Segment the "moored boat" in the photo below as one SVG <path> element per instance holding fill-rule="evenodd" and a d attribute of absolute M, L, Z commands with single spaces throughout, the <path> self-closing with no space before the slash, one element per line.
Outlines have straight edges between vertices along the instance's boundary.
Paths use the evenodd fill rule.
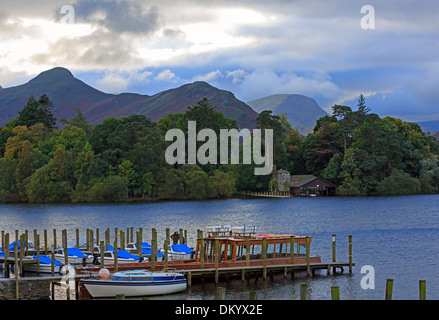
<path fill-rule="evenodd" d="M 68 264 L 89 264 L 93 263 L 94 258 L 93 255 L 90 255 L 86 254 L 79 249 L 77 248 L 67 248 L 68 260 Z M 54 256 L 55 260 L 59 261 L 65 264 L 66 263 L 65 258 L 64 248 L 58 248 L 55 253 Z"/>
<path fill-rule="evenodd" d="M 51 274 L 52 270 L 52 260 L 49 256 L 41 255 L 39 256 L 39 260 L 38 259 L 36 255 L 32 256 L 27 256 L 23 258 L 23 261 L 35 261 L 35 263 L 31 264 L 24 264 L 23 267 L 23 271 L 28 272 L 37 273 L 39 268 L 39 273 L 44 274 Z M 54 274 L 59 274 L 61 273 L 61 269 L 63 264 L 59 261 L 55 260 L 53 261 L 54 269 Z M 37 261 L 40 261 L 39 262 L 37 265 Z"/>
<path fill-rule="evenodd" d="M 195 253 L 195 249 L 189 247 L 185 244 L 176 244 L 172 245 L 169 245 L 167 250 L 168 254 L 168 258 L 169 260 L 180 261 L 194 259 Z M 164 252 L 164 249 L 161 250 Z"/>
<path fill-rule="evenodd" d="M 123 271 L 112 274 L 108 279 L 81 279 L 82 283 L 93 298 L 107 298 L 114 297 L 119 294 L 123 294 L 127 297 L 134 297 L 169 294 L 179 292 L 185 290 L 187 286 L 186 280 L 183 274 L 176 272 L 153 272 L 144 269 L 140 270 L 135 270 Z"/>

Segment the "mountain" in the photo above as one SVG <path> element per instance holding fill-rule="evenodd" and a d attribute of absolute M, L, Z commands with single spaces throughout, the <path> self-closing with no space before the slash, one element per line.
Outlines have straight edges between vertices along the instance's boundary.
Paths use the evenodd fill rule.
<path fill-rule="evenodd" d="M 431 121 L 427 121 L 417 122 L 417 123 L 425 133 L 434 135 L 433 134 L 439 131 L 439 120 L 433 120 Z"/>
<path fill-rule="evenodd" d="M 293 128 L 297 129 L 302 135 L 306 135 L 307 133 L 311 132 L 314 127 L 316 122 L 319 118 L 328 114 L 322 109 L 319 106 L 314 99 L 298 94 L 277 94 L 255 100 L 249 101 L 246 103 L 252 107 L 255 111 L 259 113 L 264 110 L 272 110 L 274 115 L 279 115 L 285 112 L 289 121 Z"/>
<path fill-rule="evenodd" d="M 86 84 L 72 75 L 70 71 L 64 68 L 57 67 L 42 73 L 25 84 L 0 90 L 0 127 L 18 115 L 18 111 L 24 107 L 32 93 L 38 99 L 41 95 L 46 94 L 55 106 L 54 114 L 57 119 L 65 118 L 70 119 L 76 114 L 75 107 L 79 107 L 90 123 L 96 124 L 100 123 L 106 118 L 111 116 L 117 118 L 121 116 L 133 114 L 142 114 L 154 121 L 156 121 L 170 113 L 183 112 L 189 107 L 194 105 L 205 97 L 209 100 L 212 106 L 217 106 L 216 110 L 221 112 L 227 117 L 237 120 L 239 127 L 251 129 L 255 128 L 258 113 L 243 102 L 239 101 L 231 92 L 218 89 L 204 82 L 197 82 L 184 85 L 178 88 L 168 90 L 151 96 L 132 93 L 112 94 L 104 93 Z"/>

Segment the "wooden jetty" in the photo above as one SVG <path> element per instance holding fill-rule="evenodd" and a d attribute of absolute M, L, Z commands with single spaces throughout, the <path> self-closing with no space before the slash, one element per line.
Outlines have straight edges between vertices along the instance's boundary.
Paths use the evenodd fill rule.
<path fill-rule="evenodd" d="M 180 261 L 169 261 L 167 251 L 171 240 L 169 227 L 166 231 L 166 237 L 163 243 L 164 252 L 163 261 L 157 261 L 158 245 L 156 228 L 151 228 L 151 254 L 146 256 L 149 262 L 127 263 L 119 264 L 115 257 L 113 264 L 104 264 L 104 258 L 99 265 L 74 265 L 74 274 L 67 275 L 77 286 L 81 278 L 93 275 L 97 276 L 99 270 L 104 267 L 111 272 L 134 269 L 150 269 L 151 271 L 176 270 L 185 274 L 190 287 L 193 280 L 212 281 L 218 284 L 220 277 L 240 277 L 242 280 L 262 276 L 264 280 L 274 274 L 282 274 L 286 277 L 289 272 L 293 278 L 295 272 L 305 272 L 308 277 L 322 270 L 328 274 L 336 273 L 337 269 L 342 273 L 346 267 L 352 274 L 352 236 L 349 236 L 349 256 L 347 262 L 335 261 L 335 235 L 332 239 L 333 243 L 332 261 L 322 262 L 320 256 L 310 256 L 310 246 L 312 237 L 306 236 L 262 234 L 255 234 L 253 229 L 239 229 L 235 232 L 230 229 L 222 230 L 208 230 L 205 237 L 202 230 L 198 230 L 196 239 L 195 256 L 191 259 Z M 23 259 L 26 255 L 47 255 L 53 259 L 56 247 L 67 249 L 67 229 L 61 230 L 61 242 L 57 236 L 57 230 L 53 229 L 51 240 L 48 233 L 44 229 L 42 245 L 37 230 L 33 230 L 34 249 L 29 248 L 25 245 L 19 247 L 15 244 L 13 252 L 9 250 L 10 235 L 2 231 L 2 246 L 5 256 L 0 258 L 0 263 L 4 263 L 5 276 L 9 277 L 9 266 L 13 265 L 22 270 L 24 265 L 37 262 Z M 141 250 L 144 237 L 143 229 L 139 228 L 135 233 L 132 227 L 125 230 L 114 228 L 114 234 L 110 237 L 110 228 L 106 229 L 103 236 L 98 229 L 86 229 L 85 236 L 80 237 L 80 231 L 76 228 L 76 234 L 72 242 L 85 253 L 92 254 L 96 257 L 103 255 L 104 248 L 111 244 L 117 250 L 125 250 L 128 243 L 137 243 L 138 253 L 131 253 L 145 256 Z M 30 238 L 28 230 L 21 234 L 15 229 L 15 241 L 20 240 L 21 244 L 27 244 Z M 179 244 L 188 244 L 187 230 L 179 229 Z M 51 283 L 55 284 L 66 278 L 62 276 L 55 277 L 52 271 Z M 18 293 L 18 278 L 23 275 L 16 272 L 15 276 Z M 100 249 L 98 254 L 94 250 L 98 244 Z M 68 261 L 67 250 L 64 250 L 66 262 Z M 85 238 L 85 242 L 81 244 L 81 238 Z"/>

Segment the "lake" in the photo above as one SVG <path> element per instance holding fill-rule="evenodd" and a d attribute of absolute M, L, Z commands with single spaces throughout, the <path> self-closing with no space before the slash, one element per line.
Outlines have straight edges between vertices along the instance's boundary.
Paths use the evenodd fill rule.
<path fill-rule="evenodd" d="M 331 298 L 330 286 L 340 286 L 340 299 L 361 300 L 384 300 L 386 279 L 394 278 L 393 299 L 418 299 L 419 280 L 427 280 L 427 299 L 439 299 L 439 195 L 418 195 L 414 196 L 383 197 L 324 197 L 269 199 L 241 199 L 115 204 L 52 204 L 48 205 L 22 204 L 0 204 L 0 229 L 13 235 L 16 229 L 20 231 L 37 229 L 40 234 L 47 228 L 50 242 L 53 229 L 57 229 L 60 244 L 61 229 L 67 229 L 69 241 L 74 239 L 76 227 L 84 234 L 86 229 L 100 229 L 102 238 L 106 228 L 124 230 L 128 227 L 143 228 L 145 241 L 151 240 L 151 228 L 157 228 L 158 244 L 163 243 L 166 228 L 170 228 L 171 233 L 181 228 L 188 230 L 188 242 L 190 246 L 195 245 L 197 231 L 211 225 L 256 226 L 258 233 L 276 233 L 281 234 L 314 235 L 311 248 L 311 255 L 320 255 L 323 261 L 331 261 L 331 236 L 336 233 L 337 245 L 337 261 L 348 261 L 348 236 L 353 235 L 353 275 L 346 271 L 342 274 L 327 276 L 325 271 L 313 277 L 298 274 L 294 279 L 279 277 L 264 282 L 261 278 L 242 284 L 240 280 L 219 284 L 227 288 L 226 298 L 246 298 L 245 291 L 258 290 L 258 299 L 299 299 L 300 283 L 308 283 L 309 299 L 326 300 Z M 188 292 L 161 298 L 172 299 L 214 299 L 214 285 L 207 284 L 203 287 L 194 285 Z M 361 274 L 361 268 L 366 265 L 373 267 L 375 278 L 375 289 L 362 289 L 361 280 L 366 274 Z"/>

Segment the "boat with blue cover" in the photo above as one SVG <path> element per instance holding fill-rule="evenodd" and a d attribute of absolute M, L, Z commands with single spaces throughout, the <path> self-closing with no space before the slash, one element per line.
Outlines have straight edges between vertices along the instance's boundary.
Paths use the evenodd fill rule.
<path fill-rule="evenodd" d="M 188 244 L 174 244 L 168 246 L 168 256 L 169 260 L 178 261 L 180 261 L 194 259 L 195 253 L 195 249 L 190 247 L 186 245 Z"/>
<path fill-rule="evenodd" d="M 67 248 L 68 260 L 68 264 L 89 264 L 93 263 L 94 258 L 93 255 L 89 255 L 77 248 Z M 54 256 L 55 260 L 59 261 L 65 264 L 66 263 L 65 258 L 64 248 L 58 248 L 55 253 Z"/>
<path fill-rule="evenodd" d="M 187 284 L 186 279 L 182 273 L 174 272 L 152 272 L 145 269 L 122 271 L 113 274 L 107 279 L 101 277 L 100 279 L 81 279 L 82 283 L 93 298 L 105 298 L 116 297 L 116 295 L 122 294 L 128 297 L 135 297 L 170 294 L 186 290 Z"/>
<path fill-rule="evenodd" d="M 26 272 L 30 272 L 34 273 L 38 272 L 37 260 L 38 261 L 39 261 L 39 273 L 44 274 L 51 274 L 52 270 L 52 259 L 48 256 L 44 255 L 40 255 L 38 260 L 37 254 L 32 256 L 28 256 L 24 257 L 23 261 L 25 261 L 32 260 L 36 262 L 35 264 L 25 264 L 22 269 Z M 54 267 L 54 272 L 55 274 L 59 274 L 61 273 L 61 269 L 63 265 L 60 261 L 55 260 L 53 261 Z"/>
<path fill-rule="evenodd" d="M 129 253 L 128 251 L 119 249 L 117 251 L 117 260 L 118 264 L 131 263 L 141 262 L 144 261 L 146 262 L 148 260 L 144 257 L 140 257 Z M 114 263 L 114 247 L 110 245 L 108 245 L 108 250 L 104 251 L 104 265 L 108 264 L 113 265 Z M 101 259 L 100 254 L 98 257 L 98 261 L 100 264 Z"/>

